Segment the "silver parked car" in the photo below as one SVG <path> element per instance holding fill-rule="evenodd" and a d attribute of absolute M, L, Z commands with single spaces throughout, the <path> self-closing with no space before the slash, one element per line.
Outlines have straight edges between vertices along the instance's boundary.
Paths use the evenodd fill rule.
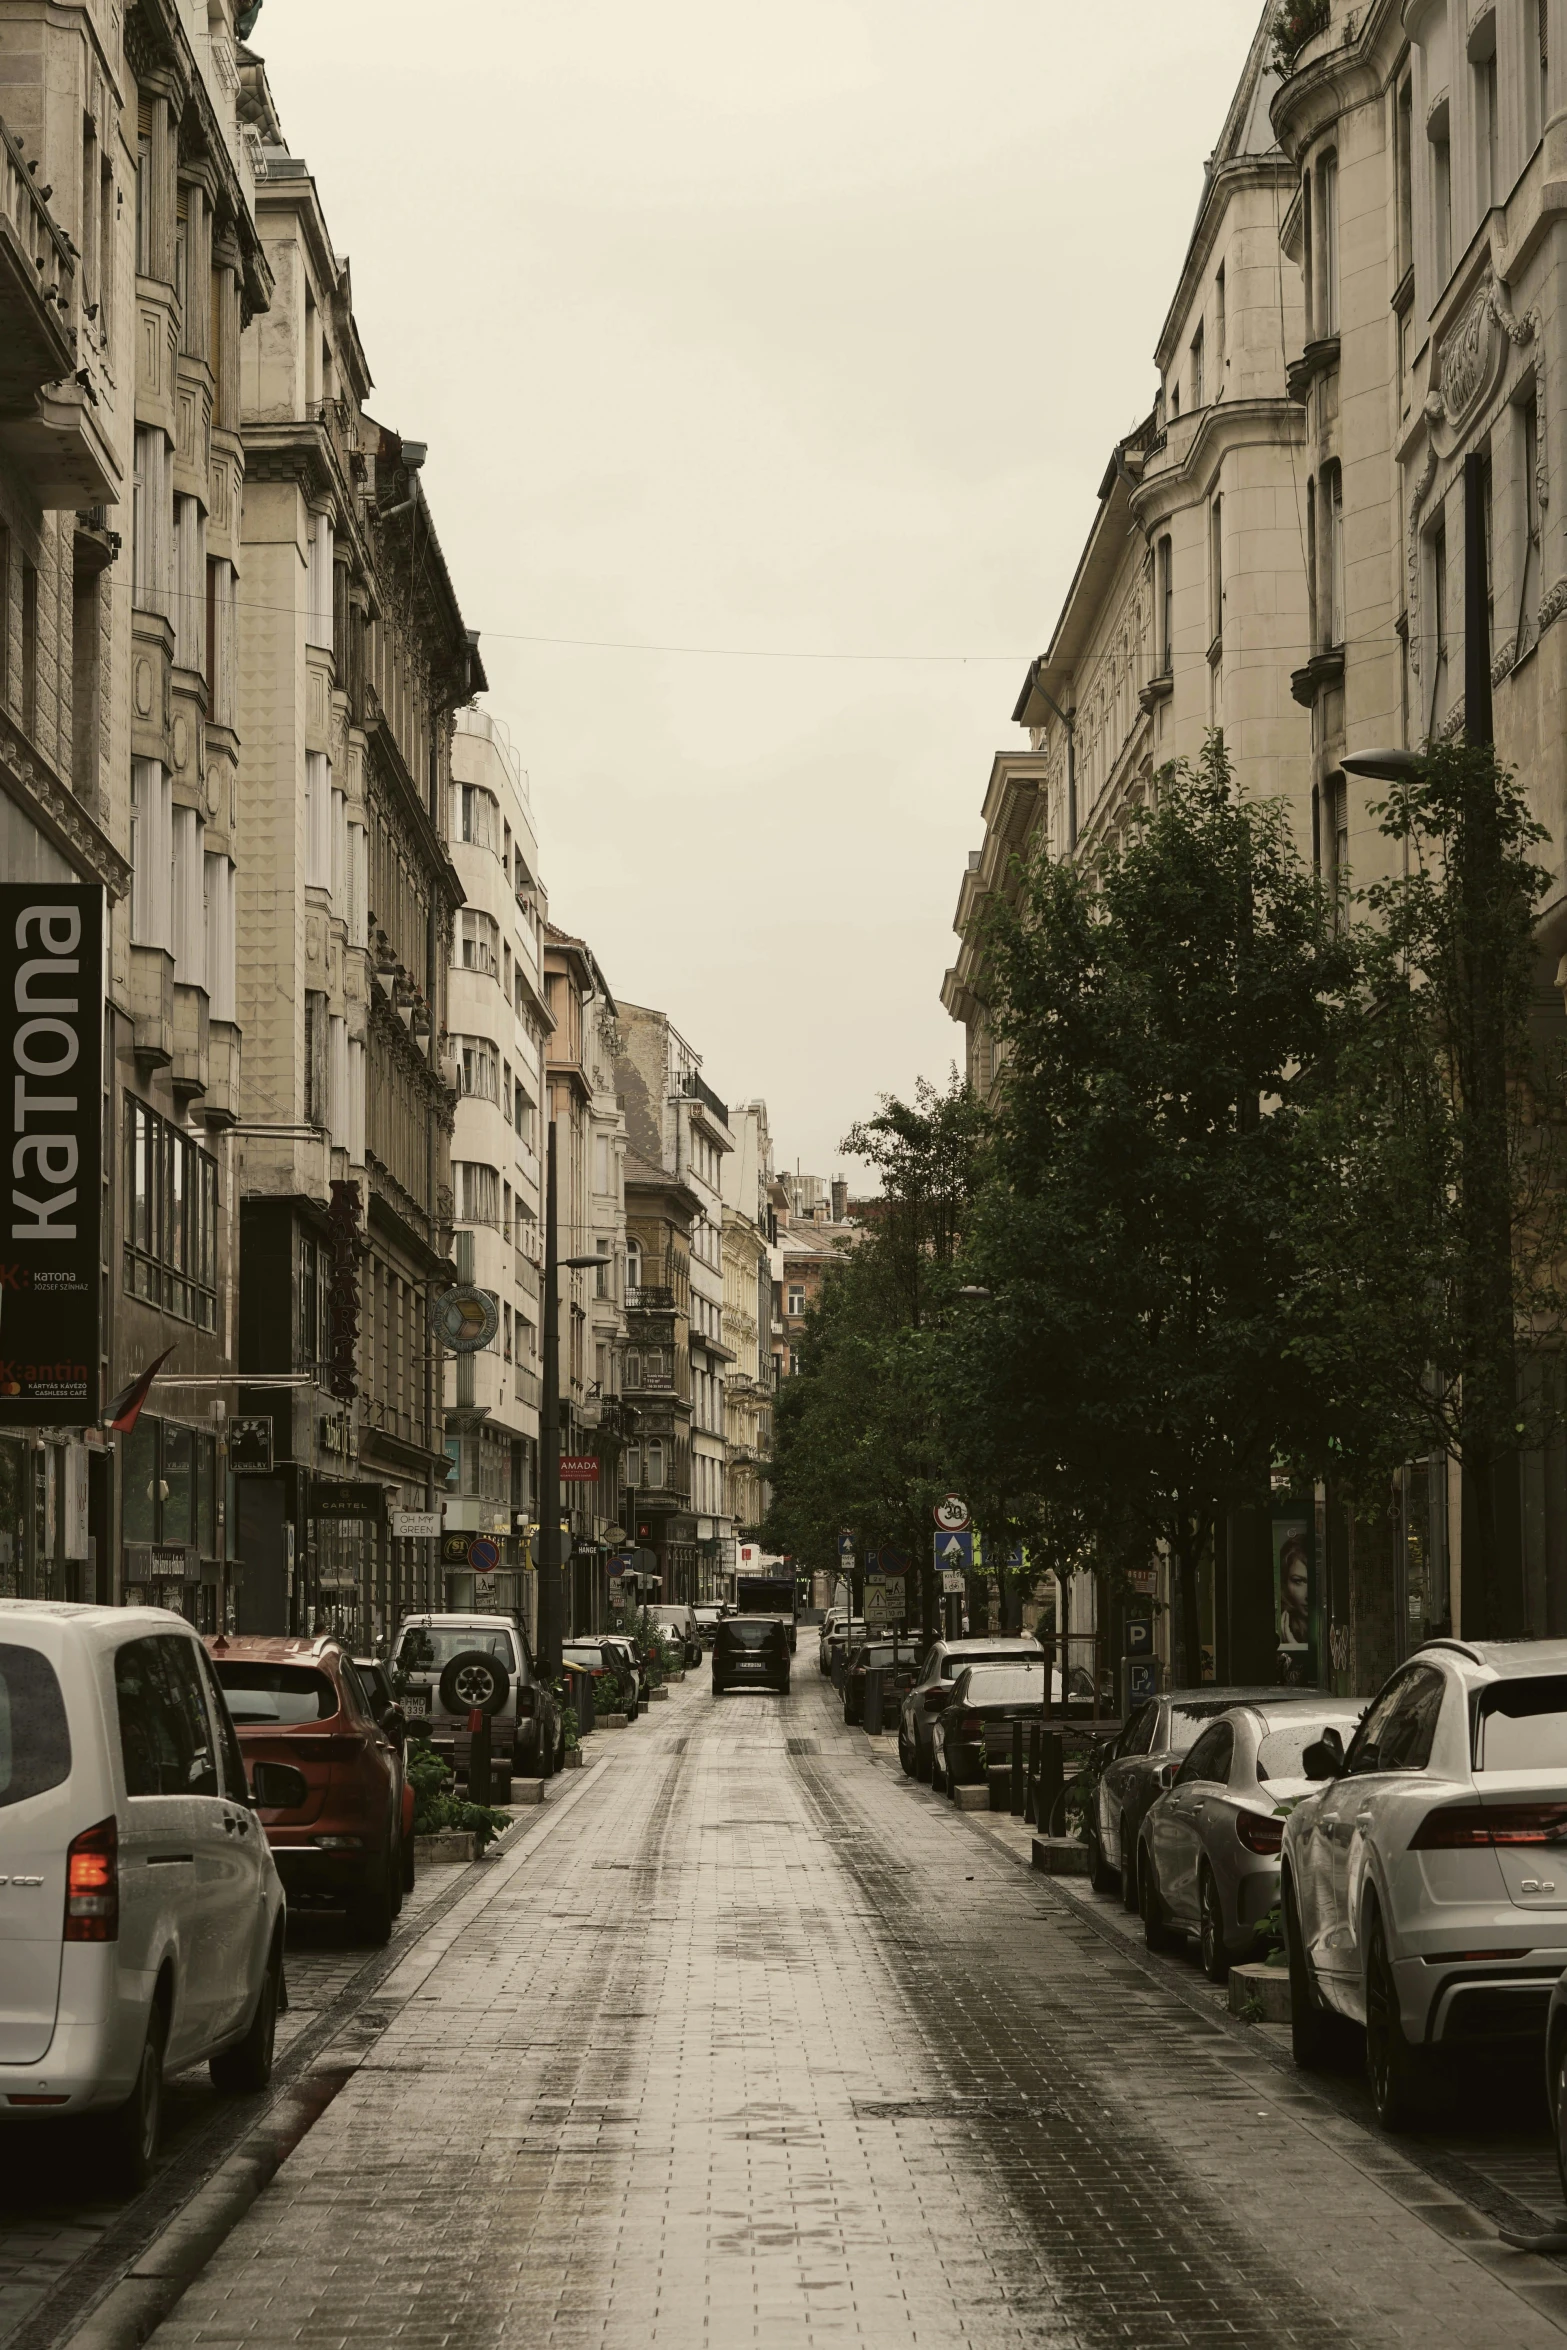
<path fill-rule="evenodd" d="M 931 1778 L 934 1723 L 951 1699 L 954 1682 L 966 1664 L 985 1662 L 1038 1662 L 1042 1652 L 1039 1642 L 1031 1635 L 1010 1634 L 935 1641 L 924 1656 L 914 1687 L 909 1691 L 900 1711 L 898 1738 L 899 1759 L 904 1775 L 928 1782 Z M 1059 1674 L 1053 1677 L 1059 1695 Z"/>
<path fill-rule="evenodd" d="M 1335 2017 L 1365 2026 L 1367 2073 L 1379 2119 L 1395 2130 L 1419 2117 L 1427 2102 L 1432 2052 L 1443 2047 L 1540 2047 L 1556 1982 L 1567 1960 L 1567 1641 L 1441 1640 L 1425 1643 L 1378 1691 L 1349 1747 L 1326 1734 L 1303 1760 L 1314 1787 L 1286 1822 L 1283 1853 L 1285 1928 L 1290 1957 L 1292 2033 L 1297 2061 L 1309 2068 L 1329 2056 Z"/>
<path fill-rule="evenodd" d="M 1224 1687 L 1208 1683 L 1194 1688 L 1171 1691 L 1146 1701 L 1130 1715 L 1097 1782 L 1086 1825 L 1094 1890 L 1109 1893 L 1119 1879 L 1124 1907 L 1138 1911 L 1137 1862 L 1140 1831 L 1151 1806 L 1172 1783 L 1181 1761 L 1207 1725 L 1240 1704 L 1316 1703 L 1318 1692 L 1264 1685 Z"/>
<path fill-rule="evenodd" d="M 1317 1697 L 1311 1702 L 1254 1703 L 1235 1707 L 1207 1725 L 1181 1762 L 1172 1785 L 1151 1807 L 1140 1832 L 1138 1886 L 1146 1937 L 1151 1948 L 1166 1946 L 1183 1929 L 1197 1932 L 1204 1971 L 1216 1983 L 1224 1980 L 1233 1961 L 1252 1955 L 1263 1920 L 1278 1907 L 1281 1853 L 1288 1805 L 1313 1791 L 1303 1758 L 1330 1727 L 1341 1739 L 1351 1737 L 1364 1709 L 1363 1701 Z"/>

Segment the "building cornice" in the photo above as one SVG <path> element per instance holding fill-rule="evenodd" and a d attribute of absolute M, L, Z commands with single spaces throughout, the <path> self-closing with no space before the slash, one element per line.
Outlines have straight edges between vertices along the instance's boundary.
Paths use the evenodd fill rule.
<path fill-rule="evenodd" d="M 1196 425 L 1181 457 L 1155 474 L 1146 473 L 1129 501 L 1131 515 L 1148 540 L 1170 516 L 1206 490 L 1225 455 L 1242 447 L 1306 441 L 1306 418 L 1302 408 L 1283 394 L 1277 397 L 1218 402 L 1199 412 Z"/>
<path fill-rule="evenodd" d="M 87 881 L 100 883 L 111 902 L 124 896 L 130 887 L 131 867 L 74 793 L 0 705 L 0 787 Z"/>
<path fill-rule="evenodd" d="M 1271 102 L 1270 119 L 1282 149 L 1295 167 L 1316 139 L 1332 127 L 1341 114 L 1378 100 L 1398 67 L 1406 47 L 1400 0 L 1373 0 L 1363 13 L 1353 10 L 1344 22 L 1344 31 L 1355 28 L 1346 41 L 1343 31 L 1332 41 L 1333 27 L 1306 45 L 1305 60 L 1284 80 Z"/>

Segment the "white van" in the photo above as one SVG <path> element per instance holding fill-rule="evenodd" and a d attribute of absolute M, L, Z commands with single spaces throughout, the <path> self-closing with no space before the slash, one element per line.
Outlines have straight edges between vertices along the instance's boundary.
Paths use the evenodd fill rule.
<path fill-rule="evenodd" d="M 19 2125 L 74 2114 L 98 2115 L 110 2160 L 124 2185 L 140 2185 L 157 2151 L 165 2074 L 206 2059 L 220 2091 L 259 2090 L 270 2078 L 275 2021 L 282 1983 L 285 1902 L 255 1799 L 276 1807 L 303 1801 L 303 1779 L 287 1766 L 257 1764 L 253 1800 L 227 1706 L 195 1628 L 167 1611 L 0 1600 L 0 2122 Z"/>

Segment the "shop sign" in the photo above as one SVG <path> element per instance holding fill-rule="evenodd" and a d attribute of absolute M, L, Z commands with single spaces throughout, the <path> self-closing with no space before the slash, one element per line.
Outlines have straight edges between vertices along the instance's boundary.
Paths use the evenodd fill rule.
<path fill-rule="evenodd" d="M 148 1552 L 148 1572 L 153 1579 L 198 1580 L 200 1572 L 199 1555 L 194 1545 L 168 1544 L 152 1544 Z"/>
<path fill-rule="evenodd" d="M 443 1525 L 442 1514 L 438 1511 L 395 1510 L 390 1513 L 390 1532 L 394 1538 L 413 1539 L 436 1537 L 442 1533 Z"/>
<path fill-rule="evenodd" d="M 92 1426 L 99 1417 L 103 894 L 100 887 L 42 883 L 0 884 L 0 1082 L 10 1114 L 9 1194 L 0 1221 L 0 1426 Z"/>
<path fill-rule="evenodd" d="M 384 1521 L 387 1489 L 380 1484 L 325 1480 L 314 1480 L 310 1490 L 310 1514 L 314 1519 L 379 1523 Z"/>
<path fill-rule="evenodd" d="M 600 1474 L 600 1463 L 597 1455 L 562 1455 L 560 1459 L 559 1474 L 561 1482 L 598 1482 Z"/>
<path fill-rule="evenodd" d="M 273 1467 L 273 1422 L 270 1414 L 251 1417 L 236 1417 L 227 1422 L 228 1464 L 233 1474 L 271 1474 Z"/>

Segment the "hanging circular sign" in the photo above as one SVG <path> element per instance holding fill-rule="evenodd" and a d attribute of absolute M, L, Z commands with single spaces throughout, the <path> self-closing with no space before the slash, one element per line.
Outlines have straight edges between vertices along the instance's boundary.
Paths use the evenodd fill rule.
<path fill-rule="evenodd" d="M 441 1343 L 452 1353 L 466 1354 L 482 1350 L 493 1343 L 500 1325 L 499 1305 L 493 1293 L 472 1285 L 462 1285 L 442 1292 L 435 1302 L 435 1321 Z"/>
<path fill-rule="evenodd" d="M 499 1563 L 500 1555 L 499 1545 L 489 1537 L 477 1536 L 468 1545 L 468 1562 L 476 1570 L 482 1572 L 494 1572 Z"/>

